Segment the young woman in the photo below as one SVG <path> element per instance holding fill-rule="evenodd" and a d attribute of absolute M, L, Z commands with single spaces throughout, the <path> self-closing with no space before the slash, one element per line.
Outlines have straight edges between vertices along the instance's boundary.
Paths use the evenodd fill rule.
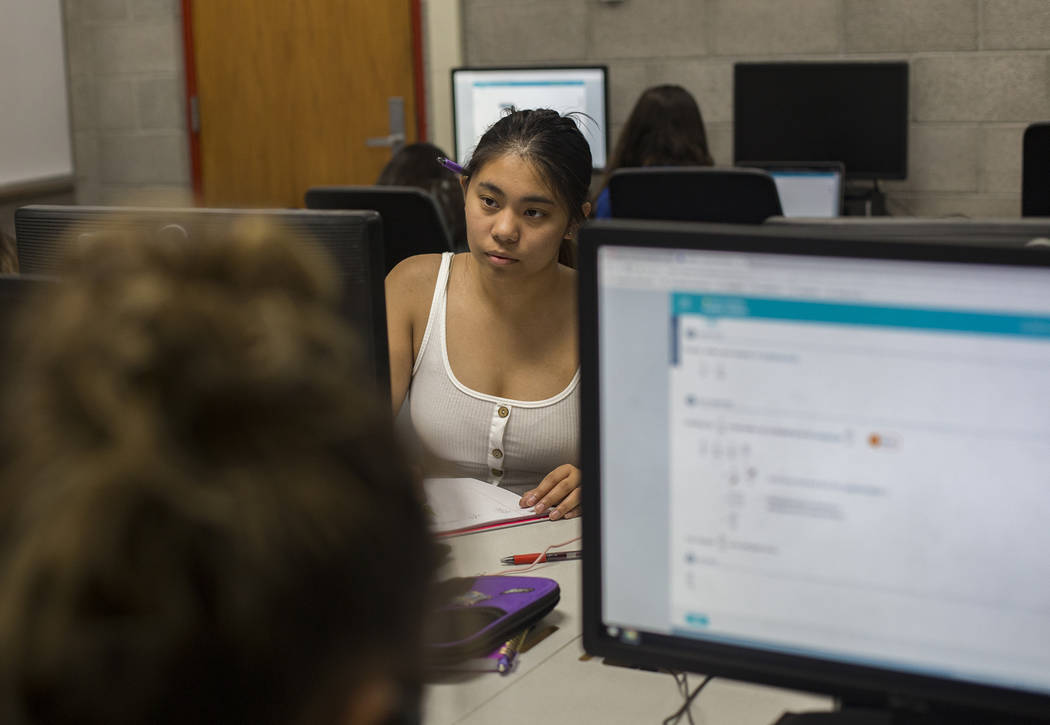
<path fill-rule="evenodd" d="M 648 88 L 639 98 L 621 132 L 606 171 L 605 183 L 595 202 L 595 218 L 606 218 L 611 216 L 608 187 L 608 178 L 615 169 L 630 167 L 661 166 L 712 166 L 714 162 L 709 150 L 704 125 L 699 107 L 693 96 L 679 85 L 660 85 Z"/>
<path fill-rule="evenodd" d="M 427 475 L 478 477 L 522 494 L 521 503 L 555 519 L 580 515 L 578 363 L 576 323 L 576 273 L 571 267 L 574 234 L 591 209 L 587 199 L 592 163 L 589 147 L 574 119 L 543 109 L 512 112 L 492 126 L 479 142 L 462 177 L 469 253 L 420 256 L 405 259 L 389 275 L 386 283 L 393 406 L 397 412 L 408 395 L 408 416 L 428 456 L 423 465 Z"/>

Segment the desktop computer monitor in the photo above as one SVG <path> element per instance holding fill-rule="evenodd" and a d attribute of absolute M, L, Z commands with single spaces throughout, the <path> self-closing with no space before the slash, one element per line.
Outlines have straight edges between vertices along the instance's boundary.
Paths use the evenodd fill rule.
<path fill-rule="evenodd" d="M 375 211 L 332 211 L 152 208 L 32 205 L 16 209 L 15 224 L 20 269 L 25 274 L 51 274 L 66 247 L 78 235 L 99 233 L 109 229 L 166 234 L 192 240 L 196 235 L 225 230 L 234 220 L 257 217 L 265 219 L 301 239 L 312 248 L 324 251 L 337 268 L 343 287 L 342 313 L 357 332 L 365 348 L 364 358 L 379 395 L 389 397 L 389 363 L 387 339 L 384 282 L 384 257 L 381 220 Z"/>
<path fill-rule="evenodd" d="M 584 645 L 588 652 L 643 666 L 681 669 L 920 710 L 965 710 L 965 723 L 984 716 L 1050 717 L 1050 531 L 1046 523 L 1050 478 L 1050 256 L 1035 250 L 839 239 L 835 234 L 760 227 L 607 220 L 586 225 L 581 232 L 580 287 Z"/>
<path fill-rule="evenodd" d="M 903 62 L 763 62 L 734 64 L 734 160 L 797 161 L 801 160 L 842 162 L 848 179 L 904 179 L 907 175 L 908 101 L 908 64 Z"/>
<path fill-rule="evenodd" d="M 1031 123 L 1024 132 L 1022 144 L 1022 216 L 1050 216 L 1050 121 Z"/>
<path fill-rule="evenodd" d="M 594 169 L 603 169 L 607 163 L 609 143 L 607 67 L 599 66 L 488 68 L 455 68 L 451 71 L 453 104 L 454 152 L 459 163 L 465 165 L 484 132 L 511 107 L 518 109 L 548 108 L 564 113 L 576 112 L 586 114 L 577 118 L 577 123 L 590 145 Z"/>
<path fill-rule="evenodd" d="M 844 196 L 844 166 L 838 162 L 764 162 L 742 161 L 737 166 L 758 168 L 768 172 L 773 178 L 785 217 L 816 217 L 820 218 L 839 217 L 842 212 Z"/>

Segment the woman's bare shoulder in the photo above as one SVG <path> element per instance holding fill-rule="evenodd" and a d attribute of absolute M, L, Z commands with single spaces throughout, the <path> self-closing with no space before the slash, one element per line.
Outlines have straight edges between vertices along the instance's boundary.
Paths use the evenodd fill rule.
<path fill-rule="evenodd" d="M 397 264 L 388 274 L 386 280 L 386 287 L 388 294 L 394 293 L 399 299 L 416 301 L 421 300 L 429 302 L 438 276 L 442 258 L 442 254 L 423 254 L 406 258 Z"/>

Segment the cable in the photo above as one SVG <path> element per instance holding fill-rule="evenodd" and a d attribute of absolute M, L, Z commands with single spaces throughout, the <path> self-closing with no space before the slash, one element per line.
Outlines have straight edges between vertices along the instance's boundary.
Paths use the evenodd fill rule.
<path fill-rule="evenodd" d="M 674 678 L 680 694 L 684 698 L 688 698 L 689 694 L 688 673 L 668 670 L 668 671 Z M 687 710 L 685 714 L 690 725 L 695 725 L 692 715 L 691 710 Z"/>
<path fill-rule="evenodd" d="M 707 675 L 685 700 L 682 706 L 674 713 L 663 720 L 661 725 L 674 725 L 680 721 L 683 715 L 688 715 L 689 722 L 692 722 L 690 708 L 693 702 L 703 688 L 712 680 L 712 676 Z"/>
<path fill-rule="evenodd" d="M 552 549 L 559 548 L 581 540 L 583 536 L 578 536 L 563 542 L 548 545 L 540 554 L 534 562 L 523 569 L 515 569 L 511 571 L 505 571 L 495 572 L 489 576 L 520 575 L 530 571 L 537 566 L 548 563 L 542 558 Z"/>

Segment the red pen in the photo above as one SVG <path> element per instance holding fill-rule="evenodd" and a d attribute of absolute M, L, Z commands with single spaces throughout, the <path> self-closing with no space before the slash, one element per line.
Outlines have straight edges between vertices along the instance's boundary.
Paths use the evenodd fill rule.
<path fill-rule="evenodd" d="M 520 565 L 537 563 L 547 562 L 581 559 L 582 550 L 571 550 L 573 551 L 555 552 L 551 552 L 544 555 L 537 553 L 518 554 L 506 556 L 501 559 L 501 563 L 505 565 Z"/>

